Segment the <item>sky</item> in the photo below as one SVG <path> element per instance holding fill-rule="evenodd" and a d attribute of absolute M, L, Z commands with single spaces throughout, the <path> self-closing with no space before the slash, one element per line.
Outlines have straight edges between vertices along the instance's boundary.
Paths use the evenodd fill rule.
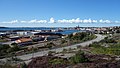
<path fill-rule="evenodd" d="M 120 0 L 0 0 L 0 26 L 13 27 L 73 27 L 78 25 L 81 26 L 87 26 L 85 27 L 92 26 L 120 26 L 120 7 L 119 9 L 120 4 Z"/>

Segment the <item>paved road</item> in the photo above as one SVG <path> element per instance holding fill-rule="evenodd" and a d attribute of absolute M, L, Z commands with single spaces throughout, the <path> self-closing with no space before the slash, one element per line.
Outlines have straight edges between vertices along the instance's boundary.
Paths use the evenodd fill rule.
<path fill-rule="evenodd" d="M 14 41 L 11 41 L 7 42 L 2 42 L 2 44 L 10 44 L 14 43 Z"/>
<path fill-rule="evenodd" d="M 34 57 L 43 56 L 43 55 L 47 55 L 49 51 L 53 51 L 60 52 L 64 50 L 62 49 L 67 49 L 72 48 L 70 49 L 74 48 L 78 48 L 76 47 L 80 46 L 84 47 L 87 46 L 92 43 L 98 41 L 99 41 L 105 38 L 107 36 L 103 36 L 99 34 L 96 34 L 97 38 L 92 40 L 81 43 L 69 46 L 58 48 L 53 49 L 39 52 L 34 53 L 30 54 L 29 54 L 18 56 L 17 57 L 23 60 L 27 60 L 26 62 L 28 61 L 29 63 L 28 59 L 29 61 L 31 59 L 34 54 Z M 2 59 L 0 60 L 4 60 L 6 59 Z"/>

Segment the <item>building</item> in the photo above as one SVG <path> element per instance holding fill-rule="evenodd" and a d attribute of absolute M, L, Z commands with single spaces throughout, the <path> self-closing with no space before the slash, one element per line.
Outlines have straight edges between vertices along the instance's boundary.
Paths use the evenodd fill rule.
<path fill-rule="evenodd" d="M 32 44 L 32 39 L 28 38 L 21 38 L 19 39 L 14 42 L 21 46 L 28 45 Z"/>

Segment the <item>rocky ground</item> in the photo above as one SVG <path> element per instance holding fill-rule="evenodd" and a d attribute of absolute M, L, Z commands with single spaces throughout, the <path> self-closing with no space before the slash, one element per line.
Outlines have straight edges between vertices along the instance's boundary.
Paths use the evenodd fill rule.
<path fill-rule="evenodd" d="M 49 56 L 38 57 L 33 59 L 28 65 L 28 68 L 57 68 L 55 67 L 60 68 L 120 68 L 120 61 L 115 59 L 116 58 L 118 58 L 116 56 L 104 55 L 85 55 L 85 57 L 89 59 L 89 62 L 74 64 L 72 64 L 68 62 L 70 60 L 68 60 L 64 58 L 64 59 L 59 57 Z M 55 58 L 59 59 L 57 58 L 65 60 L 61 62 L 63 63 L 50 64 L 49 61 L 51 59 L 57 59 Z"/>

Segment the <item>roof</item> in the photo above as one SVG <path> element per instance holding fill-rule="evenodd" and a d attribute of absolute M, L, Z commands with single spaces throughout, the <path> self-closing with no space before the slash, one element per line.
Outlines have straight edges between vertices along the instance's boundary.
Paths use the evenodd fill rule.
<path fill-rule="evenodd" d="M 21 36 L 11 36 L 13 37 L 9 37 L 12 38 L 17 38 Z"/>
<path fill-rule="evenodd" d="M 22 38 L 20 39 L 19 39 L 14 42 L 19 43 L 31 41 L 33 40 L 29 38 Z"/>

